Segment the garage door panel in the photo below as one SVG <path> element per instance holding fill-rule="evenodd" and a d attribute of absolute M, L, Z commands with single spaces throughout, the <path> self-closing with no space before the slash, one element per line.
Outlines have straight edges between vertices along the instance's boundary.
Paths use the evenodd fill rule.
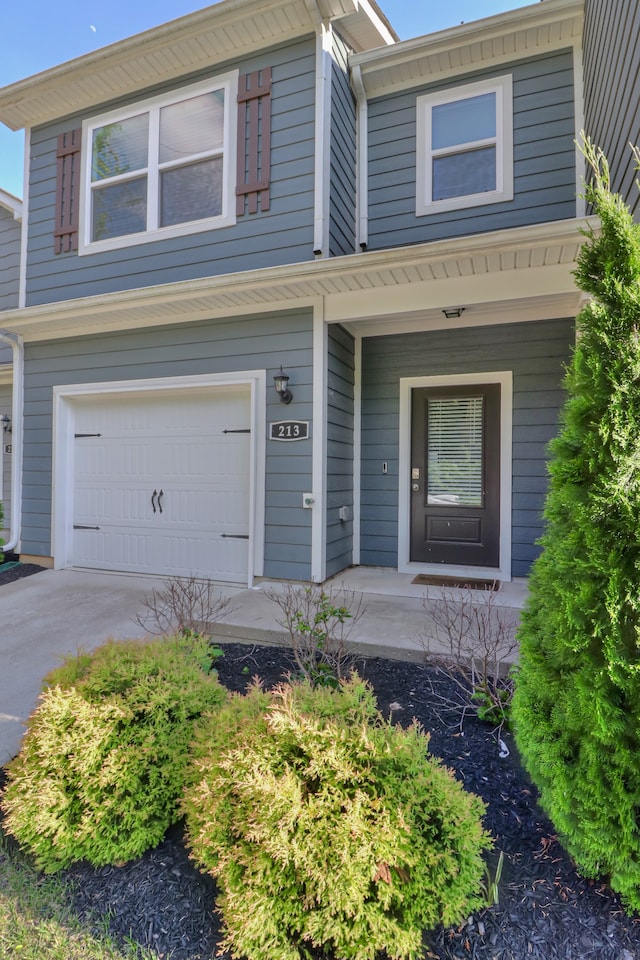
<path fill-rule="evenodd" d="M 250 476 L 250 389 L 235 387 L 162 398 L 151 396 L 94 398 L 77 402 L 75 422 L 74 517 L 73 560 L 74 565 L 128 572 L 203 576 L 236 582 L 246 582 L 248 572 Z"/>
<path fill-rule="evenodd" d="M 159 575 L 176 576 L 194 576 L 232 582 L 242 582 L 246 579 L 249 540 L 232 540 L 192 538 L 181 536 L 164 538 L 159 551 L 158 537 L 113 530 L 105 530 L 98 533 L 91 531 L 74 531 L 74 553 L 76 566 L 135 573 L 152 572 Z"/>

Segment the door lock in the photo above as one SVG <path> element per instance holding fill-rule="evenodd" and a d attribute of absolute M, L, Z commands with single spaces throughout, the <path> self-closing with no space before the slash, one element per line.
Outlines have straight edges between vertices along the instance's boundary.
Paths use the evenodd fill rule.
<path fill-rule="evenodd" d="M 412 486 L 412 491 L 415 492 L 419 492 L 420 488 L 420 487 L 419 483 L 413 483 Z"/>

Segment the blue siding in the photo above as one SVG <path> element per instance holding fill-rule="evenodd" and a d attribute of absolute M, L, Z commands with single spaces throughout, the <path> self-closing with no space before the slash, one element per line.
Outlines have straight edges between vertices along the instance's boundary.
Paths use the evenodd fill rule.
<path fill-rule="evenodd" d="M 4 207 L 0 206 L 0 310 L 11 309 L 18 306 L 19 288 L 19 270 L 21 235 L 21 224 L 13 218 L 13 214 Z"/>
<path fill-rule="evenodd" d="M 330 257 L 354 253 L 355 244 L 356 172 L 356 130 L 355 100 L 349 84 L 347 58 L 349 50 L 335 33 L 334 36 L 334 60 L 332 74 L 332 106 L 330 152 Z"/>
<path fill-rule="evenodd" d="M 536 542 L 542 532 L 542 512 L 546 487 L 546 445 L 556 432 L 558 415 L 564 399 L 562 379 L 574 339 L 573 321 L 567 319 L 428 332 L 366 339 L 363 343 L 362 404 L 362 458 L 361 563 L 396 567 L 398 560 L 398 491 L 400 482 L 408 482 L 406 477 L 399 478 L 398 425 L 399 419 L 399 379 L 406 377 L 472 373 L 511 370 L 513 374 L 513 409 L 512 576 L 526 576 L 531 563 L 538 553 Z M 380 465 L 385 460 L 388 465 L 388 474 L 383 474 Z"/>
<path fill-rule="evenodd" d="M 267 369 L 267 422 L 283 419 L 283 408 L 274 391 L 272 378 L 282 364 L 290 374 L 294 399 L 286 411 L 286 418 L 312 420 L 312 316 L 307 309 L 274 315 L 262 315 L 99 335 L 27 345 L 25 361 L 25 424 L 23 552 L 39 556 L 50 556 L 52 458 L 52 389 L 55 385 Z M 265 576 L 310 580 L 311 512 L 302 508 L 302 493 L 312 488 L 311 439 L 288 445 L 267 440 L 265 544 Z"/>
<path fill-rule="evenodd" d="M 636 185 L 637 172 L 629 144 L 640 145 L 640 102 L 638 83 L 640 72 L 640 6 L 625 0 L 585 0 L 584 58 L 585 88 L 585 127 L 587 133 L 604 152 L 610 164 L 612 190 L 621 193 L 635 213 L 636 219 L 640 219 L 640 192 Z"/>
<path fill-rule="evenodd" d="M 327 554 L 326 573 L 328 577 L 348 567 L 353 561 L 353 448 L 354 426 L 354 341 L 352 336 L 339 325 L 329 327 L 328 344 L 327 458 Z M 339 511 L 342 506 L 349 507 L 349 520 L 340 521 Z"/>
<path fill-rule="evenodd" d="M 374 100 L 369 105 L 369 250 L 423 242 L 566 218 L 575 217 L 575 133 L 572 52 L 568 51 L 470 74 L 444 83 L 425 86 Z M 479 79 L 509 73 L 513 75 L 514 135 L 514 200 L 505 202 L 416 217 L 416 96 L 427 92 L 459 86 Z"/>
<path fill-rule="evenodd" d="M 81 257 L 74 253 L 53 254 L 53 234 L 57 135 L 80 125 L 84 116 L 74 116 L 33 130 L 31 148 L 29 245 L 27 279 L 27 304 L 32 305 L 116 291 L 313 259 L 313 218 L 315 43 L 312 37 L 243 61 L 214 65 L 208 75 L 213 77 L 234 68 L 247 72 L 272 65 L 272 101 L 271 210 L 241 217 L 233 226 Z M 166 92 L 203 78 L 202 72 L 140 94 L 139 100 L 152 94 Z M 96 105 L 93 115 L 124 104 L 120 101 Z"/>

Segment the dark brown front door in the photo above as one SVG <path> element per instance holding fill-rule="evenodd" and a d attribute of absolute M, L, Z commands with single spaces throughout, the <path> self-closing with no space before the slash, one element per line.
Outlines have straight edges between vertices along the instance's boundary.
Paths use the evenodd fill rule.
<path fill-rule="evenodd" d="M 411 529 L 411 561 L 418 562 L 497 567 L 499 563 L 500 477 L 500 384 L 482 384 L 436 388 L 420 388 L 412 390 Z"/>

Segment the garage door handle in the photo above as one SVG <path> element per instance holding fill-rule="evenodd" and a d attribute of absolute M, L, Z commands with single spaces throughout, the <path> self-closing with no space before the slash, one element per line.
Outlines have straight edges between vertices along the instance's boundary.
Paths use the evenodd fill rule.
<path fill-rule="evenodd" d="M 156 512 L 156 506 L 155 499 L 158 495 L 156 490 L 154 489 L 153 493 L 151 497 L 151 503 L 154 515 Z"/>
<path fill-rule="evenodd" d="M 227 539 L 238 539 L 249 540 L 249 535 L 234 535 L 223 533 L 220 538 Z"/>
<path fill-rule="evenodd" d="M 157 501 L 159 513 L 161 514 L 163 513 L 162 504 L 162 498 L 164 495 L 162 488 L 158 494 L 158 496 Z"/>

